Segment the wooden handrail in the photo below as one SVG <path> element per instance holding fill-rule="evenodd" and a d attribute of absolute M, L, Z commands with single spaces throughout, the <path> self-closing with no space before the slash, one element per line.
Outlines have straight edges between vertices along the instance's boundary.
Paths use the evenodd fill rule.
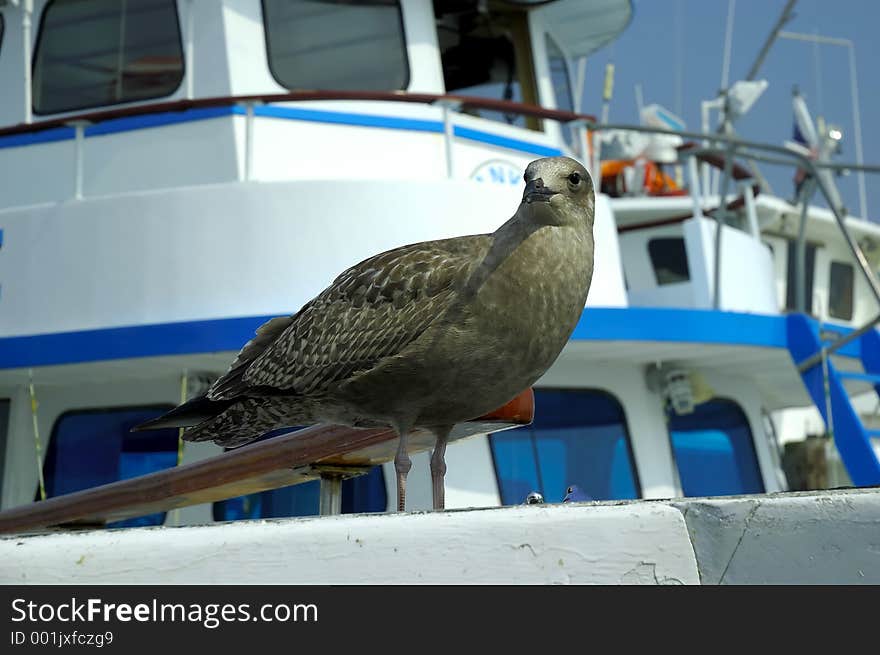
<path fill-rule="evenodd" d="M 318 425 L 233 450 L 202 461 L 45 500 L 0 512 L 0 534 L 17 533 L 55 526 L 96 525 L 197 504 L 213 502 L 241 495 L 302 483 L 319 478 L 322 467 L 329 467 L 336 471 L 348 469 L 355 470 L 391 461 L 396 453 L 397 437 L 390 429 L 358 429 L 329 425 Z M 457 425 L 450 436 L 450 442 L 478 434 L 499 431 L 531 423 L 534 411 L 534 397 L 531 389 L 527 389 L 501 408 L 480 418 Z M 409 452 L 416 453 L 431 449 L 434 442 L 433 434 L 417 430 L 409 436 Z"/>
<path fill-rule="evenodd" d="M 118 108 L 70 114 L 57 118 L 0 128 L 0 137 L 37 132 L 70 125 L 79 122 L 92 124 L 114 119 L 167 112 L 179 112 L 193 109 L 241 105 L 249 103 L 270 103 L 304 101 L 350 100 L 355 101 L 381 101 L 432 104 L 442 101 L 459 104 L 463 107 L 469 107 L 555 120 L 562 122 L 581 120 L 595 121 L 594 117 L 568 111 L 549 109 L 531 104 L 461 95 L 395 92 L 313 90 L 283 93 L 212 97 L 195 99 L 187 99 L 130 105 Z"/>

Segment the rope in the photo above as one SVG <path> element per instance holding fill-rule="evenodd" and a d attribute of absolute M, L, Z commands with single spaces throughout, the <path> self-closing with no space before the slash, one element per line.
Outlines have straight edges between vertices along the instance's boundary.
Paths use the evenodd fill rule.
<path fill-rule="evenodd" d="M 45 482 L 44 479 L 42 453 L 43 451 L 40 438 L 37 412 L 38 406 L 33 379 L 32 370 L 29 370 L 29 383 L 28 385 L 32 418 L 33 433 L 34 437 L 36 462 L 39 486 L 40 500 L 46 500 Z"/>
<path fill-rule="evenodd" d="M 181 376 L 180 387 L 180 404 L 184 404 L 186 402 L 188 394 L 188 371 L 185 369 Z M 177 457 L 177 466 L 180 466 L 182 462 L 184 451 L 184 441 L 183 436 L 185 428 L 179 427 Z"/>

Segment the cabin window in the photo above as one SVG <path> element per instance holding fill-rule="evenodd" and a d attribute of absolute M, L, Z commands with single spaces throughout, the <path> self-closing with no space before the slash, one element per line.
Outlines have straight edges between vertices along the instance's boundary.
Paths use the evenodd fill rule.
<path fill-rule="evenodd" d="M 556 109 L 574 112 L 575 108 L 571 86 L 571 79 L 567 60 L 563 52 L 548 33 L 545 41 L 549 64 L 550 75 L 554 93 Z M 576 146 L 576 131 L 567 123 L 560 123 L 563 139 L 573 150 L 579 150 Z"/>
<path fill-rule="evenodd" d="M 497 100 L 504 100 L 537 105 L 537 87 L 535 82 L 527 14 L 524 9 L 512 7 L 513 3 L 493 3 L 489 6 L 482 6 L 478 3 L 434 2 L 434 9 L 446 92 Z M 532 129 L 542 129 L 539 119 L 514 113 L 466 107 L 465 112 L 479 117 Z"/>
<path fill-rule="evenodd" d="M 52 0 L 43 11 L 33 68 L 33 108 L 36 113 L 46 114 L 156 98 L 170 95 L 178 88 L 183 77 L 183 58 L 176 3 L 172 0 Z"/>
<path fill-rule="evenodd" d="M 251 494 L 216 502 L 213 506 L 213 517 L 215 521 L 226 521 L 246 519 L 274 518 L 318 515 L 320 482 L 316 480 L 310 482 Z M 383 470 L 381 466 L 374 466 L 367 474 L 343 480 L 342 485 L 342 513 L 359 513 L 384 512 L 387 508 L 387 497 Z M 293 428 L 284 428 L 269 432 L 254 442 L 261 441 L 283 434 L 291 432 Z"/>
<path fill-rule="evenodd" d="M 663 285 L 687 282 L 690 278 L 684 239 L 680 237 L 663 237 L 651 239 L 648 243 L 649 255 L 658 285 Z"/>
<path fill-rule="evenodd" d="M 797 306 L 796 293 L 796 282 L 795 273 L 797 257 L 797 246 L 796 241 L 789 239 L 787 251 L 786 309 L 792 311 L 800 311 Z M 809 315 L 813 313 L 814 274 L 815 268 L 816 244 L 805 243 L 805 267 L 806 271 L 804 288 L 805 310 Z"/>
<path fill-rule="evenodd" d="M 596 390 L 561 390 L 535 389 L 535 420 L 531 425 L 491 435 L 490 442 L 502 503 L 508 505 L 522 504 L 530 492 L 539 491 L 547 502 L 561 502 L 569 485 L 577 484 L 591 500 L 630 499 L 639 497 L 639 486 L 622 407 L 612 395 Z"/>
<path fill-rule="evenodd" d="M 54 497 L 176 466 L 178 453 L 178 429 L 169 429 L 131 433 L 130 429 L 140 423 L 164 414 L 172 406 L 75 411 L 65 413 L 55 422 L 44 462 L 44 478 L 47 497 Z M 125 527 L 163 524 L 166 513 L 161 512 L 108 524 L 108 527 Z"/>
<path fill-rule="evenodd" d="M 0 12 L 0 51 L 2 51 L 2 47 L 4 31 L 5 26 L 4 22 L 4 18 L 2 12 Z"/>
<path fill-rule="evenodd" d="M 828 311 L 830 316 L 838 319 L 849 320 L 853 318 L 854 283 L 854 269 L 852 265 L 842 262 L 832 261 L 830 267 L 828 302 Z"/>
<path fill-rule="evenodd" d="M 288 89 L 314 89 L 387 91 L 405 89 L 409 79 L 409 70 L 400 3 L 393 0 L 370 0 L 363 2 L 328 0 L 262 0 L 269 67 L 277 82 Z"/>
<path fill-rule="evenodd" d="M 746 416 L 737 403 L 726 399 L 714 399 L 698 405 L 692 414 L 678 415 L 670 410 L 668 417 L 668 426 L 674 458 L 677 466 L 684 496 L 713 496 L 756 493 L 763 493 L 764 489 L 750 428 Z"/>

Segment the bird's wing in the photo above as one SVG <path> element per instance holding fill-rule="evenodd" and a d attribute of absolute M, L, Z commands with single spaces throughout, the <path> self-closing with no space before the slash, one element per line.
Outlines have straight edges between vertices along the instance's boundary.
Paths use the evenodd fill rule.
<path fill-rule="evenodd" d="M 331 285 L 293 316 L 273 319 L 259 329 L 255 338 L 244 347 L 227 374 L 215 382 L 207 396 L 216 400 L 242 395 L 280 391 L 291 393 L 318 392 L 332 383 L 344 380 L 358 372 L 371 369 L 385 358 L 395 355 L 414 340 L 449 308 L 459 287 L 489 249 L 491 236 L 479 235 L 409 245 L 374 256 L 343 272 Z"/>

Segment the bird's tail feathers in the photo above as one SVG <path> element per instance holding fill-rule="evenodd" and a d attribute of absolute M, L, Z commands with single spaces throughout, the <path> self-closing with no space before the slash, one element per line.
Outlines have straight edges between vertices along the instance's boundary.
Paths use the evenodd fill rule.
<path fill-rule="evenodd" d="M 301 421 L 293 421 L 285 415 L 281 403 L 271 398 L 248 398 L 235 401 L 221 414 L 185 431 L 182 438 L 187 441 L 213 441 L 218 445 L 228 448 L 234 448 L 255 440 L 267 432 L 287 426 L 297 426 Z"/>
<path fill-rule="evenodd" d="M 235 399 L 214 401 L 210 400 L 205 396 L 201 396 L 185 403 L 156 418 L 152 419 L 133 427 L 131 431 L 141 431 L 174 428 L 185 428 L 197 425 L 218 416 L 234 403 Z"/>

